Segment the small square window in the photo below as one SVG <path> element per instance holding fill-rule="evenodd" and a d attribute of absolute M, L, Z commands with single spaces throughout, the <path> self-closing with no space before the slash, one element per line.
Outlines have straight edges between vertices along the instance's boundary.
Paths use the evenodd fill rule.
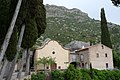
<path fill-rule="evenodd" d="M 107 54 L 108 53 L 105 53 L 105 57 L 108 57 Z"/>
<path fill-rule="evenodd" d="M 84 61 L 84 57 L 83 54 L 80 54 L 80 61 Z"/>
<path fill-rule="evenodd" d="M 106 63 L 106 68 L 108 68 L 108 63 Z"/>

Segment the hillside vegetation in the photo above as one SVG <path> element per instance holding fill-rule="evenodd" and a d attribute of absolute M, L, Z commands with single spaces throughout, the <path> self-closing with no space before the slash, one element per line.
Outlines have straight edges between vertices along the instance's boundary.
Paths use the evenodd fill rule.
<path fill-rule="evenodd" d="M 72 9 L 68 9 L 62 6 L 48 5 L 47 3 L 46 7 L 47 15 L 47 27 L 45 32 L 40 39 L 43 41 L 44 39 L 49 38 L 56 40 L 64 45 L 65 45 L 74 40 L 84 41 L 86 42 L 99 43 L 101 39 L 100 39 L 101 37 L 100 22 L 99 20 L 91 19 L 88 15 L 88 14 L 83 12 L 78 9 L 74 8 Z M 110 32 L 112 42 L 113 46 L 113 48 L 119 50 L 120 46 L 120 26 L 112 23 L 108 23 L 108 25 Z M 107 16 L 107 13 L 106 14 Z"/>

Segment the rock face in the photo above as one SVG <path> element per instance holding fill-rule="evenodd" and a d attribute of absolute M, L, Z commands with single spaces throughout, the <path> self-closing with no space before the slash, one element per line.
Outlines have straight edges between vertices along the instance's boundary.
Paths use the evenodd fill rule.
<path fill-rule="evenodd" d="M 68 9 L 62 6 L 50 5 L 46 5 L 46 11 L 47 17 L 46 15 L 47 21 L 47 27 L 45 32 L 41 37 L 42 41 L 43 41 L 47 38 L 48 38 L 58 41 L 58 42 L 63 44 L 64 45 L 65 45 L 71 42 L 72 41 L 76 40 L 78 41 L 89 42 L 94 43 L 92 44 L 99 43 L 101 40 L 101 35 L 100 22 L 99 20 L 91 19 L 88 15 L 88 14 L 83 12 L 78 9 L 74 8 L 72 9 Z M 120 45 L 120 26 L 112 23 L 108 23 L 108 26 L 110 31 L 112 43 L 115 46 L 112 46 L 116 49 L 119 49 Z M 107 16 L 107 13 L 106 14 Z"/>
<path fill-rule="evenodd" d="M 88 19 L 89 18 L 87 13 L 84 13 L 78 9 L 74 8 L 72 9 L 68 9 L 62 6 L 48 5 L 47 3 L 46 8 L 46 12 L 47 10 L 46 16 L 47 18 L 52 17 L 58 17 L 62 18 L 60 17 L 65 18 L 71 19 L 71 17 L 76 18 L 74 19 L 79 19 L 79 18 L 83 20 L 85 20 L 85 18 Z M 72 14 L 72 15 L 71 16 L 71 14 Z M 77 16 L 74 16 L 75 15 Z M 84 16 L 84 17 L 83 18 L 83 16 Z"/>
<path fill-rule="evenodd" d="M 72 51 L 77 50 L 81 48 L 87 47 L 91 46 L 90 45 L 89 41 L 88 43 L 80 41 L 73 41 L 69 43 L 70 44 L 65 45 L 65 47 L 70 49 Z"/>

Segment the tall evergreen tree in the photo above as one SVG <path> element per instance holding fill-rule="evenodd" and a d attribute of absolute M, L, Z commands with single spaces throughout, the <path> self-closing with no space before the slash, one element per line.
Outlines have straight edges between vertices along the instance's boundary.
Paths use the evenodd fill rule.
<path fill-rule="evenodd" d="M 111 39 L 110 40 L 110 35 L 107 24 L 107 20 L 106 20 L 104 8 L 102 8 L 101 11 L 101 43 L 105 45 L 110 48 L 112 48 Z"/>
<path fill-rule="evenodd" d="M 9 15 L 10 4 L 10 0 L 0 0 L 0 48 L 2 46 L 5 36 L 6 35 L 9 24 L 10 20 L 9 22 L 9 17 L 8 13 Z"/>
<path fill-rule="evenodd" d="M 18 0 L 0 0 L 0 11 L 1 9 L 0 14 L 0 26 L 1 24 L 0 29 L 0 35 L 1 33 L 0 38 L 0 47 L 2 47 L 2 45 L 5 40 L 6 39 L 4 39 L 6 35 L 8 32 L 7 33 L 10 24 L 13 17 L 14 12 L 16 7 L 17 1 Z M 1 64 L 1 59 L 3 59 L 3 55 L 5 57 L 5 60 L 6 59 L 4 64 L 0 72 L 1 72 L 0 76 L 0 80 L 2 80 L 3 76 L 4 76 L 5 72 L 9 72 L 7 68 L 7 66 L 10 67 L 11 63 L 15 56 L 16 52 L 17 37 L 17 28 L 16 26 L 12 32 L 11 37 L 10 39 L 9 37 L 10 41 L 9 39 L 9 44 L 8 44 L 6 49 L 4 53 L 4 51 L 0 54 L 2 54 L 2 56 L 0 55 L 1 58 L 0 57 L 0 62 Z M 5 46 L 6 46 L 5 44 L 4 47 Z M 2 51 L 1 49 L 0 51 Z M 4 55 L 5 54 L 5 56 Z"/>
<path fill-rule="evenodd" d="M 22 28 L 21 27 L 24 23 L 26 27 L 25 30 L 25 35 L 23 37 L 22 47 L 28 51 L 29 52 L 31 47 L 33 46 L 37 38 L 43 33 L 44 33 L 46 26 L 46 12 L 43 4 L 43 0 L 32 0 L 26 1 L 28 0 L 23 0 L 23 3 L 22 0 L 19 0 L 18 3 L 20 8 L 20 2 L 22 2 L 22 6 L 20 10 L 16 24 L 18 26 L 18 30 Z M 6 36 L 7 30 L 11 21 L 11 19 L 13 15 L 13 13 L 16 15 L 13 18 L 12 22 L 10 26 L 12 26 L 12 28 L 14 28 L 14 24 L 13 24 L 16 20 L 17 14 L 19 12 L 19 8 L 16 9 L 18 10 L 14 13 L 14 9 L 16 8 L 16 4 L 17 0 L 0 0 L 0 11 L 1 9 L 0 13 L 1 17 L 0 15 L 0 24 L 3 25 L 0 30 L 1 30 L 0 32 L 4 31 L 5 30 L 6 32 L 0 34 L 5 34 Z M 6 50 L 8 51 L 6 55 L 8 60 L 11 61 L 13 60 L 14 55 L 9 54 L 7 54 L 12 52 L 7 50 L 11 50 L 12 49 L 9 49 L 13 47 L 14 46 L 10 47 L 12 43 L 10 43 L 9 48 Z M 29 69 L 29 61 L 30 55 L 31 54 L 27 53 L 27 65 Z M 4 36 L 2 36 L 4 35 L 0 36 L 2 38 L 0 42 L 0 47 L 3 42 L 4 39 Z M 3 52 L 2 50 L 2 53 L 6 51 L 5 49 Z M 2 60 L 2 56 L 0 56 L 1 57 L 0 59 Z M 15 44 L 14 47 L 16 47 Z M 15 35 L 17 34 L 12 34 Z M 3 19 L 3 23 L 2 21 Z M 13 32 L 12 30 L 11 32 Z M 14 19 L 14 22 L 13 21 Z"/>
<path fill-rule="evenodd" d="M 17 0 L 13 1 L 14 0 L 7 0 L 9 1 L 4 0 L 6 1 L 2 0 L 0 2 L 5 3 L 5 5 L 8 4 L 8 6 L 4 6 L 3 8 L 3 4 L 1 4 L 0 9 L 4 10 L 5 9 L 9 9 L 7 10 L 6 11 L 8 18 L 4 20 L 8 20 L 8 24 L 10 24 L 9 28 L 6 23 L 6 26 L 5 27 L 7 26 L 7 28 L 5 28 L 7 30 L 7 33 L 4 35 L 6 35 L 4 39 L 2 46 L 1 44 L 0 57 L 0 64 L 1 66 L 1 62 L 4 56 L 8 46 L 9 42 L 10 39 L 13 32 L 13 31 L 15 24 L 19 11 L 21 4 L 22 0 L 18 0 L 17 7 L 16 4 Z M 1 20 L 3 19 L 2 17 Z M 15 5 L 12 5 L 13 4 Z"/>
<path fill-rule="evenodd" d="M 29 60 L 30 56 L 29 52 L 31 47 L 34 45 L 37 38 L 41 36 L 40 35 L 44 33 L 46 26 L 46 11 L 43 4 L 43 0 L 32 0 L 26 1 L 28 0 L 23 0 L 22 6 L 17 20 L 17 24 L 19 27 L 23 24 L 25 24 L 26 28 L 25 27 L 25 32 L 23 37 L 22 46 L 21 44 L 22 48 L 23 48 L 27 50 L 27 57 L 26 62 L 27 60 L 26 67 L 26 75 L 28 74 L 29 70 Z"/>
<path fill-rule="evenodd" d="M 11 62 L 14 58 L 16 53 L 17 39 L 17 26 L 15 26 L 15 28 L 13 30 L 12 36 L 11 36 L 8 47 L 5 54 L 6 54 L 6 56 L 7 60 Z M 9 15 L 9 25 L 11 21 L 15 10 L 17 4 L 17 0 L 10 0 L 10 4 Z M 8 27 L 9 27 L 9 26 L 8 25 Z"/>

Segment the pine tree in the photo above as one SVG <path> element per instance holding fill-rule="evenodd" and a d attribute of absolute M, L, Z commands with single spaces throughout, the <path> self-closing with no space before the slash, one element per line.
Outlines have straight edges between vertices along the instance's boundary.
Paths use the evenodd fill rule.
<path fill-rule="evenodd" d="M 112 48 L 112 46 L 110 38 L 110 34 L 108 29 L 107 22 L 105 15 L 104 8 L 102 8 L 101 11 L 101 43 L 105 45 L 110 48 Z"/>

